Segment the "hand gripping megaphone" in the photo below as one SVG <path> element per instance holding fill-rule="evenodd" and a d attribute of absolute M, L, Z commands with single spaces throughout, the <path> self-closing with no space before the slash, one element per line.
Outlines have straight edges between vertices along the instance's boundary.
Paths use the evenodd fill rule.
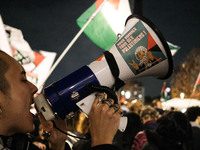
<path fill-rule="evenodd" d="M 88 85 L 104 86 L 112 89 L 117 80 L 126 81 L 132 78 L 136 78 L 140 77 L 151 76 L 161 79 L 167 79 L 172 73 L 173 69 L 173 65 L 171 53 L 166 41 L 159 30 L 157 28 L 152 22 L 144 17 L 135 15 L 131 15 L 127 20 L 125 29 L 120 37 L 115 43 L 109 51 L 95 61 L 79 69 L 60 80 L 50 85 L 44 89 L 44 93 L 35 98 L 35 103 L 38 110 L 42 113 L 46 120 L 53 120 L 55 117 L 55 112 L 60 118 L 64 119 L 67 116 L 80 109 L 87 114 L 89 113 L 92 104 L 95 98 L 95 92 L 91 90 L 88 90 Z M 119 130 L 124 131 L 126 127 L 127 123 L 127 118 L 122 116 L 120 123 Z M 117 69 L 117 76 L 114 75 L 116 71 Z"/>

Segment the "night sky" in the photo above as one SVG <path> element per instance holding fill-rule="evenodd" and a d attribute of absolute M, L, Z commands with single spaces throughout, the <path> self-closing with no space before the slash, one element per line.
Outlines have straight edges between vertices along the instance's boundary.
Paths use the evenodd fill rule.
<path fill-rule="evenodd" d="M 67 46 L 73 38 L 78 32 L 79 28 L 76 24 L 76 19 L 89 7 L 96 1 L 92 0 L 0 0 L 0 13 L 4 23 L 11 26 L 22 30 L 25 39 L 30 45 L 33 50 L 43 50 L 57 52 L 57 58 Z M 181 63 L 189 52 L 194 48 L 200 47 L 200 37 L 199 39 L 200 31 L 200 0 L 143 0 L 143 15 L 154 23 L 162 33 L 166 40 L 181 47 L 181 49 L 173 56 L 174 64 L 174 70 Z M 95 60 L 103 54 L 103 51 L 95 45 L 83 34 L 82 34 L 49 78 L 46 83 L 46 86 L 53 82 L 62 78 L 83 66 L 88 64 Z M 163 84 L 163 80 L 155 79 L 151 77 L 145 77 L 144 79 L 145 92 L 145 96 L 151 96 L 153 97 L 159 95 Z M 169 78 L 166 82 L 169 83 Z"/>

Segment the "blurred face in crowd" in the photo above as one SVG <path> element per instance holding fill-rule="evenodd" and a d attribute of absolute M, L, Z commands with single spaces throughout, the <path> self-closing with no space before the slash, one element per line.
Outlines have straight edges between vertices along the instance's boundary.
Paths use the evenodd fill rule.
<path fill-rule="evenodd" d="M 158 101 L 157 104 L 157 108 L 162 109 L 163 109 L 162 104 L 162 102 Z"/>
<path fill-rule="evenodd" d="M 33 102 L 33 96 L 37 90 L 37 88 L 31 83 L 26 79 L 26 74 L 23 67 L 15 60 L 7 54 L 0 52 L 0 59 L 4 60 L 8 65 L 8 69 L 5 73 L 5 78 L 9 84 L 8 89 L 4 92 L 0 91 L 0 110 L 1 108 L 2 112 L 0 115 L 0 134 L 3 135 L 11 135 L 17 133 L 25 133 L 33 131 L 34 127 L 33 120 L 33 114 L 30 113 L 30 106 Z M 2 83 L 1 79 L 0 80 Z"/>
<path fill-rule="evenodd" d="M 197 122 L 200 126 L 200 116 L 198 116 L 197 118 Z"/>

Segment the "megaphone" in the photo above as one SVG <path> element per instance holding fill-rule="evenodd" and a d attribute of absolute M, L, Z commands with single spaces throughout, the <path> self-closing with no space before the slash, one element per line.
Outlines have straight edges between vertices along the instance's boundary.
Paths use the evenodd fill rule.
<path fill-rule="evenodd" d="M 109 56 L 106 52 L 104 55 L 88 65 L 86 65 L 65 77 L 58 81 L 44 88 L 44 93 L 39 95 L 35 100 L 36 106 L 38 110 L 42 113 L 46 120 L 53 120 L 55 117 L 55 113 L 57 113 L 59 117 L 63 119 L 72 114 L 76 111 L 80 109 L 87 114 L 89 113 L 92 104 L 95 98 L 95 92 L 88 90 L 87 85 L 90 84 L 101 86 L 102 85 L 111 88 L 116 83 L 116 79 L 120 79 L 122 81 L 126 81 L 133 78 L 143 77 L 148 76 L 152 76 L 156 78 L 162 79 L 166 79 L 172 74 L 173 68 L 172 56 L 169 48 L 164 38 L 161 33 L 157 28 L 151 21 L 144 17 L 135 15 L 131 15 L 127 20 L 125 28 L 122 34 L 115 43 L 109 51 Z M 119 127 L 120 131 L 124 131 L 126 127 L 127 123 L 127 117 L 122 117 L 120 121 L 120 125 Z M 116 70 L 112 68 L 117 68 L 118 72 L 117 78 L 113 75 Z"/>

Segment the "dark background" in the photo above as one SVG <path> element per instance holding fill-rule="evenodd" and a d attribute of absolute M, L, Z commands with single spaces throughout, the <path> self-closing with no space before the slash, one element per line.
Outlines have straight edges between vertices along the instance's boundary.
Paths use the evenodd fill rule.
<path fill-rule="evenodd" d="M 76 19 L 90 6 L 96 1 L 94 0 L 0 0 L 0 11 L 4 24 L 6 24 L 16 28 L 21 29 L 25 39 L 30 45 L 33 50 L 44 50 L 57 52 L 57 59 L 80 29 L 76 24 Z M 152 21 L 162 33 L 167 41 L 180 46 L 182 48 L 173 56 L 174 63 L 175 70 L 179 64 L 183 61 L 188 53 L 194 48 L 198 48 L 200 40 L 199 36 L 200 34 L 200 0 L 143 0 L 143 15 Z M 57 67 L 49 78 L 46 83 L 46 86 L 53 82 L 60 79 L 78 69 L 81 67 L 90 63 L 102 55 L 103 51 L 95 45 L 83 34 L 82 34 Z M 144 78 L 145 96 L 149 96 L 154 97 L 160 95 L 161 89 L 163 84 L 163 80 L 155 79 L 151 77 Z M 133 0 L 130 1 L 133 5 Z M 167 82 L 169 85 L 169 78 Z"/>

